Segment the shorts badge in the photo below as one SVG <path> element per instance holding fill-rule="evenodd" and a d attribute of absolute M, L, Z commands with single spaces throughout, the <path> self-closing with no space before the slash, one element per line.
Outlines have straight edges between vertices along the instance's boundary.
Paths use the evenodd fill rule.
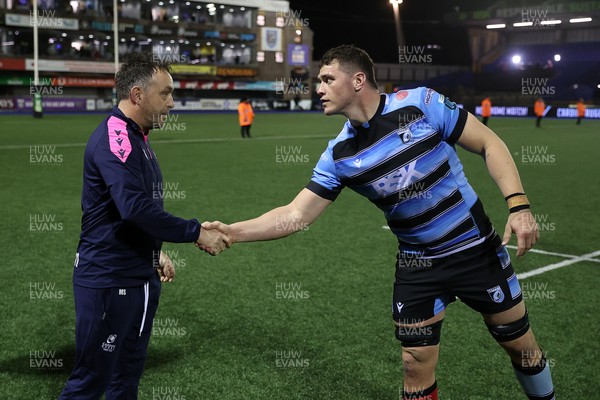
<path fill-rule="evenodd" d="M 504 299 L 505 297 L 503 292 L 500 286 L 496 286 L 487 290 L 488 293 L 493 301 L 497 303 L 501 303 Z"/>

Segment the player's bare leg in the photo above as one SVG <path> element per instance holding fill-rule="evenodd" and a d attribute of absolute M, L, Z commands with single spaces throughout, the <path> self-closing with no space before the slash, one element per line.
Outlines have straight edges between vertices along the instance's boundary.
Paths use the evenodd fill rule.
<path fill-rule="evenodd" d="M 439 355 L 439 344 L 423 346 L 408 346 L 403 343 L 402 350 L 403 374 L 404 375 L 403 384 L 403 389 L 405 394 L 410 393 L 417 396 L 425 390 L 432 387 L 436 383 L 435 372 Z M 435 323 L 443 320 L 445 313 L 446 312 L 442 311 L 434 317 L 417 324 L 400 324 L 395 322 L 397 326 L 410 330 L 416 328 L 423 328 L 425 329 Z"/>
<path fill-rule="evenodd" d="M 402 356 L 404 377 L 403 384 L 404 391 L 412 393 L 419 391 L 432 386 L 435 381 L 435 369 L 437 365 L 439 354 L 439 344 L 434 346 L 416 347 L 402 347 Z"/>
<path fill-rule="evenodd" d="M 540 399 L 549 400 L 554 399 L 554 390 L 548 365 L 543 353 L 536 341 L 532 330 L 529 325 L 526 309 L 523 300 L 521 302 L 509 310 L 495 314 L 482 314 L 485 321 L 493 336 L 508 354 L 512 361 L 515 373 L 521 385 L 530 399 Z"/>

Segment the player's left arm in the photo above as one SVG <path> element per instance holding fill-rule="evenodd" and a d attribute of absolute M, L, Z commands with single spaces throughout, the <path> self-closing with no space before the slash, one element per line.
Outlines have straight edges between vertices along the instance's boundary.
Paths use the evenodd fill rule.
<path fill-rule="evenodd" d="M 457 142 L 461 147 L 475 154 L 479 154 L 483 157 L 489 172 L 491 176 L 498 186 L 505 198 L 515 193 L 525 193 L 514 161 L 506 145 L 494 132 L 484 125 L 475 117 L 469 113 L 462 133 Z M 537 224 L 529 208 L 509 214 L 503 238 L 503 244 L 507 245 L 513 232 L 517 237 L 517 257 L 525 254 L 538 240 L 540 235 Z"/>

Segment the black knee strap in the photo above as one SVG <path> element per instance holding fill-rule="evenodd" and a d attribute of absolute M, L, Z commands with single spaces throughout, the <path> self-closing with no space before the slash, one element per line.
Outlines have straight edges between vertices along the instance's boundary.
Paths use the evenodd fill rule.
<path fill-rule="evenodd" d="M 528 312 L 526 309 L 525 315 L 520 319 L 514 322 L 508 324 L 494 325 L 486 324 L 489 331 L 496 341 L 501 342 L 505 342 L 509 341 L 514 340 L 522 336 L 528 331 L 530 326 L 528 318 Z"/>
<path fill-rule="evenodd" d="M 402 347 L 419 347 L 437 345 L 440 341 L 443 319 L 430 325 L 418 327 L 412 326 L 413 327 L 396 326 L 396 336 L 399 341 L 400 339 Z"/>

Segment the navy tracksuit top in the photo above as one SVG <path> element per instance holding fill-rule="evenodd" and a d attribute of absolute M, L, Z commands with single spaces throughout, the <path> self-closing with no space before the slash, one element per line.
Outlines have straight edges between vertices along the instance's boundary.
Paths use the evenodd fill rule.
<path fill-rule="evenodd" d="M 187 220 L 171 215 L 163 208 L 162 176 L 156 156 L 148 141 L 148 137 L 133 120 L 126 117 L 118 107 L 114 107 L 110 115 L 98 126 L 89 139 L 85 149 L 82 198 L 82 227 L 73 276 L 74 283 L 81 286 L 99 288 L 136 286 L 144 284 L 156 271 L 162 242 L 192 242 L 197 240 L 201 227 L 197 219 Z"/>

